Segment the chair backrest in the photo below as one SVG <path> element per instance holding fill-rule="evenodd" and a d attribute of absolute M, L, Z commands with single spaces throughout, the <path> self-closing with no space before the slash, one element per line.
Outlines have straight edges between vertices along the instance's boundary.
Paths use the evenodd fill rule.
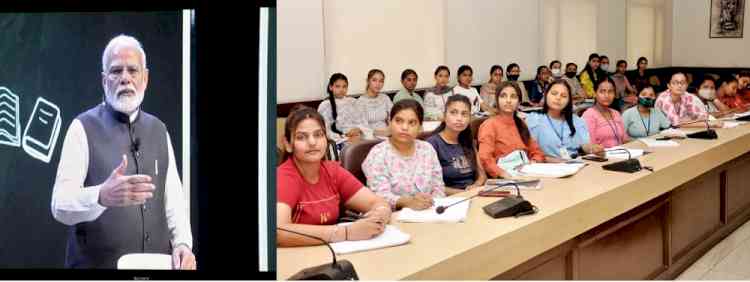
<path fill-rule="evenodd" d="M 366 185 L 366 178 L 362 170 L 361 165 L 372 148 L 383 140 L 364 140 L 357 143 L 347 145 L 342 149 L 341 156 L 341 165 L 359 179 L 362 183 Z"/>
<path fill-rule="evenodd" d="M 478 141 L 478 132 L 479 128 L 484 121 L 488 119 L 488 117 L 483 117 L 471 121 L 470 125 L 472 136 L 472 138 L 476 141 Z"/>

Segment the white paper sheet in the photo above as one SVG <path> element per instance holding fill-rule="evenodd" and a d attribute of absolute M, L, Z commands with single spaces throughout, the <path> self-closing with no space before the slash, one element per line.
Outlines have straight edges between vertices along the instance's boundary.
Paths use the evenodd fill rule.
<path fill-rule="evenodd" d="M 384 233 L 374 238 L 368 240 L 350 241 L 346 241 L 331 243 L 331 246 L 336 254 L 344 254 L 396 246 L 406 244 L 410 239 L 410 235 L 403 232 L 393 225 L 386 225 Z M 352 223 L 347 223 L 339 225 L 343 226 L 348 225 Z"/>
<path fill-rule="evenodd" d="M 447 206 L 462 200 L 466 197 L 447 197 L 443 198 L 434 198 L 434 206 L 426 210 L 416 211 L 406 207 L 399 212 L 397 220 L 403 222 L 407 222 L 420 223 L 424 222 L 437 223 L 451 223 L 464 222 L 468 212 L 470 201 L 465 201 L 450 207 L 441 214 L 437 214 L 436 209 L 439 206 Z"/>

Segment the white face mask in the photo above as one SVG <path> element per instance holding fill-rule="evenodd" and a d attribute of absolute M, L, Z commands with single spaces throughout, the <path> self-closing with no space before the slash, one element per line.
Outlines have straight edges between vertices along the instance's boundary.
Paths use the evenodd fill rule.
<path fill-rule="evenodd" d="M 609 65 L 610 64 L 602 64 L 601 67 L 602 70 L 607 71 L 608 71 Z"/>
<path fill-rule="evenodd" d="M 552 70 L 551 68 L 551 72 L 554 77 L 560 77 L 562 74 L 561 69 L 556 68 L 553 68 Z"/>
<path fill-rule="evenodd" d="M 715 90 L 709 89 L 700 89 L 698 94 L 699 94 L 700 97 L 707 100 L 711 100 L 715 98 Z"/>

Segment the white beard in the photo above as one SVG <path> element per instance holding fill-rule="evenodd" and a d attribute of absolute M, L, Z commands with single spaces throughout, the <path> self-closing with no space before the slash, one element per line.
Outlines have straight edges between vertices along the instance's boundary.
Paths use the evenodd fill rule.
<path fill-rule="evenodd" d="M 121 112 L 126 114 L 130 114 L 134 112 L 139 107 L 142 102 L 144 97 L 144 93 L 136 91 L 136 95 L 132 96 L 119 96 L 115 93 L 106 95 L 106 102 L 113 107 L 116 111 Z"/>

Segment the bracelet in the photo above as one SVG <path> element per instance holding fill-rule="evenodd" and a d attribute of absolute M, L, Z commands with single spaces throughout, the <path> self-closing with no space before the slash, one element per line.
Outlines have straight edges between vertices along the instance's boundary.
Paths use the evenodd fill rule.
<path fill-rule="evenodd" d="M 336 224 L 333 231 L 329 237 L 329 242 L 334 242 L 333 240 L 335 235 L 339 228 L 338 224 L 337 226 Z"/>
<path fill-rule="evenodd" d="M 349 225 L 345 226 L 345 241 L 348 241 L 348 227 L 350 226 L 347 226 Z"/>

